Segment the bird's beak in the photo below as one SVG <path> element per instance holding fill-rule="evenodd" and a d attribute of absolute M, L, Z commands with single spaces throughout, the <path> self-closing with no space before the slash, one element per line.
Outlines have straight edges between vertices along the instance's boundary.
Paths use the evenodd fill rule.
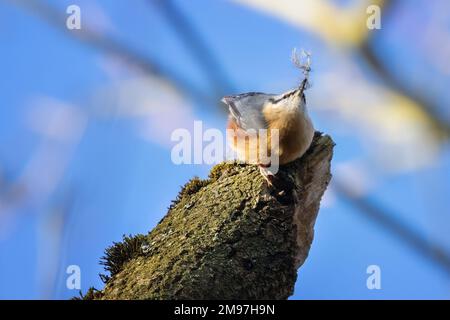
<path fill-rule="evenodd" d="M 232 100 L 232 98 L 228 96 L 226 96 L 222 98 L 221 101 L 222 102 L 227 105 L 229 105 Z"/>
<path fill-rule="evenodd" d="M 306 77 L 301 83 L 298 89 L 299 95 L 304 92 L 307 88 L 308 83 L 308 79 Z"/>

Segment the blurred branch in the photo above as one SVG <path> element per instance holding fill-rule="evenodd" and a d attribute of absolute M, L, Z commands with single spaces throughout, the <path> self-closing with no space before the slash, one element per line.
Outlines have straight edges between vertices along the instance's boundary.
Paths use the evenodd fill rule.
<path fill-rule="evenodd" d="M 350 205 L 356 209 L 370 221 L 378 225 L 395 236 L 419 254 L 440 267 L 450 276 L 450 256 L 445 249 L 436 243 L 427 240 L 416 230 L 395 218 L 396 214 L 369 200 L 355 195 L 347 185 L 346 181 L 340 181 L 334 177 L 332 184 L 333 190 Z"/>
<path fill-rule="evenodd" d="M 379 78 L 382 79 L 387 86 L 416 103 L 425 113 L 435 128 L 438 132 L 438 138 L 442 140 L 448 139 L 450 136 L 450 124 L 444 120 L 445 119 L 436 112 L 437 108 L 428 100 L 416 91 L 414 92 L 407 88 L 391 71 L 385 64 L 383 60 L 379 57 L 373 48 L 373 46 L 370 42 L 366 42 L 359 49 L 366 61 Z"/>
<path fill-rule="evenodd" d="M 211 95 L 193 85 L 189 80 L 184 78 L 172 71 L 159 65 L 145 55 L 129 47 L 123 43 L 113 38 L 90 29 L 84 23 L 80 30 L 68 30 L 66 27 L 66 16 L 55 8 L 40 0 L 2 0 L 9 3 L 23 8 L 45 21 L 58 30 L 86 45 L 101 52 L 118 57 L 129 65 L 136 67 L 140 70 L 150 75 L 159 79 L 176 90 L 181 92 L 199 102 L 208 104 L 217 103 L 217 97 Z"/>
<path fill-rule="evenodd" d="M 284 0 L 233 0 L 233 1 L 271 15 L 283 20 L 301 29 L 306 30 L 334 47 L 353 47 L 362 42 L 369 31 L 366 27 L 366 8 L 370 5 L 382 5 L 385 0 L 366 0 L 352 1 L 345 5 L 338 1 L 320 0 L 304 0 L 300 1 Z"/>
<path fill-rule="evenodd" d="M 27 186 L 20 182 L 14 181 L 11 177 L 7 176 L 5 171 L 1 171 L 2 168 L 0 166 L 0 224 L 2 224 L 2 219 L 4 219 L 7 212 L 14 208 L 18 204 L 20 203 L 26 198 L 28 190 L 27 191 Z"/>
<path fill-rule="evenodd" d="M 190 51 L 192 56 L 196 59 L 198 64 L 209 79 L 213 86 L 215 96 L 220 97 L 224 95 L 229 94 L 234 91 L 230 82 L 227 78 L 221 64 L 216 58 L 211 49 L 202 38 L 199 32 L 189 20 L 189 18 L 180 10 L 177 7 L 172 0 L 148 0 L 149 4 L 154 4 L 158 7 L 160 11 L 170 23 L 180 38 L 184 43 L 185 47 Z"/>
<path fill-rule="evenodd" d="M 385 85 L 413 101 L 424 111 L 438 131 L 438 138 L 443 139 L 448 139 L 450 136 L 450 124 L 443 119 L 437 112 L 438 108 L 432 103 L 417 91 L 413 91 L 408 88 L 395 76 L 383 60 L 378 54 L 375 49 L 376 36 L 380 35 L 381 30 L 377 30 L 368 33 L 366 38 L 364 40 L 358 47 L 359 52 L 378 77 L 384 81 Z M 390 14 L 392 9 L 397 2 L 397 0 L 385 0 L 382 5 L 383 19 L 386 19 Z"/>
<path fill-rule="evenodd" d="M 56 198 L 55 203 L 51 203 L 46 213 L 41 218 L 37 242 L 38 258 L 39 291 L 40 299 L 51 299 L 57 297 L 58 289 L 61 284 L 57 282 L 64 278 L 67 265 L 64 264 L 67 258 L 68 252 L 64 250 L 67 246 L 67 240 L 71 225 L 70 220 L 73 213 L 76 192 L 72 192 L 72 187 L 69 188 Z"/>

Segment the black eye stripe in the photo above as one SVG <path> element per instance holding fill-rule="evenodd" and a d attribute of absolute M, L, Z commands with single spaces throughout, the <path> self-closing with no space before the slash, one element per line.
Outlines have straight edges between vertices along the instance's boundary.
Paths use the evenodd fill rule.
<path fill-rule="evenodd" d="M 295 90 L 285 95 L 284 98 L 290 97 L 291 96 L 297 92 L 297 90 Z"/>
<path fill-rule="evenodd" d="M 278 99 L 270 98 L 269 100 L 270 102 L 275 104 L 281 101 L 281 100 L 285 99 L 289 97 L 297 92 L 297 90 L 295 90 L 291 92 L 283 95 L 282 97 Z"/>

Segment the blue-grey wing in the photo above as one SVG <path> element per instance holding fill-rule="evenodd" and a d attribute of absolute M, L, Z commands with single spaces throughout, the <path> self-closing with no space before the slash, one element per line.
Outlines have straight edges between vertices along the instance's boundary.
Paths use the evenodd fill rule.
<path fill-rule="evenodd" d="M 263 113 L 264 104 L 271 98 L 276 95 L 253 92 L 232 96 L 225 96 L 222 100 L 229 108 L 230 114 L 236 121 L 239 126 L 244 130 L 253 129 L 257 130 L 262 129 L 266 129 L 267 125 Z"/>

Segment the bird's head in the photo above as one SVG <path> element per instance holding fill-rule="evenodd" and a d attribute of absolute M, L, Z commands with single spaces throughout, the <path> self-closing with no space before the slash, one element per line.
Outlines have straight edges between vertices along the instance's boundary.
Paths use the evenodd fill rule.
<path fill-rule="evenodd" d="M 276 108 L 285 109 L 294 109 L 299 108 L 303 111 L 306 105 L 306 100 L 304 92 L 308 87 L 308 81 L 306 77 L 298 87 L 294 89 L 268 99 L 268 103 L 270 103 L 272 107 Z"/>

